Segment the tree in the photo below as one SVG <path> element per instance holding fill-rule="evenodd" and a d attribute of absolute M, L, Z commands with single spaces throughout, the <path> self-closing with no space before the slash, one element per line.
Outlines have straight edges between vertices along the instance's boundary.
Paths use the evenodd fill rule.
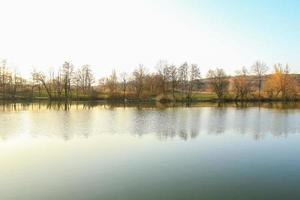
<path fill-rule="evenodd" d="M 163 93 L 163 90 L 162 85 L 163 81 L 162 76 L 157 73 L 153 73 L 145 76 L 145 90 L 148 90 L 151 96 L 152 95 L 156 95 L 156 96 Z"/>
<path fill-rule="evenodd" d="M 233 88 L 236 95 L 236 99 L 237 99 L 241 98 L 239 99 L 243 100 L 247 99 L 251 91 L 251 82 L 248 71 L 244 66 L 240 71 L 237 71 L 237 73 L 235 77 L 233 79 Z"/>
<path fill-rule="evenodd" d="M 278 97 L 280 96 L 282 100 L 286 100 L 295 97 L 297 93 L 297 82 L 295 77 L 290 74 L 290 70 L 288 65 L 287 64 L 284 68 L 281 63 L 277 63 L 279 64 L 274 65 L 274 73 L 270 75 L 266 82 L 266 86 L 265 89 L 271 99 L 273 96 Z"/>
<path fill-rule="evenodd" d="M 122 83 L 123 96 L 124 102 L 126 98 L 127 81 L 128 77 L 128 76 L 126 72 L 124 72 L 120 74 L 121 83 Z"/>
<path fill-rule="evenodd" d="M 34 71 L 32 74 L 33 80 L 36 81 L 40 82 L 44 87 L 47 93 L 48 97 L 51 100 L 52 99 L 51 88 L 47 81 L 46 77 L 42 72 L 38 72 Z"/>
<path fill-rule="evenodd" d="M 51 69 L 50 75 L 51 83 L 53 87 L 53 89 L 55 92 L 55 96 L 57 99 L 61 99 L 64 88 L 64 82 L 63 84 L 64 77 L 63 77 L 61 72 L 60 70 L 58 71 L 56 76 L 55 77 L 55 72 L 52 70 Z"/>
<path fill-rule="evenodd" d="M 200 77 L 200 70 L 198 66 L 199 65 L 193 64 L 192 64 L 189 71 L 189 75 L 188 90 L 188 97 L 190 100 L 192 92 L 195 84 L 196 82 Z"/>
<path fill-rule="evenodd" d="M 268 67 L 264 62 L 260 61 L 256 61 L 254 65 L 252 66 L 252 70 L 256 76 L 256 78 L 258 83 L 257 85 L 259 93 L 259 98 L 261 98 L 262 85 L 264 78 L 264 77 L 266 74 L 268 70 Z"/>
<path fill-rule="evenodd" d="M 15 98 L 17 93 L 18 87 L 21 87 L 22 83 L 22 79 L 19 75 L 18 77 L 17 73 L 15 69 L 14 72 L 11 76 L 12 78 L 12 82 L 11 80 L 12 87 L 11 94 L 12 98 Z"/>
<path fill-rule="evenodd" d="M 73 74 L 73 70 L 74 68 L 72 64 L 68 62 L 65 62 L 62 67 L 62 74 L 63 78 L 64 86 L 65 99 L 68 99 L 70 97 L 71 93 L 71 82 Z"/>
<path fill-rule="evenodd" d="M 97 84 L 100 91 L 101 92 L 103 92 L 103 94 L 106 90 L 106 79 L 104 76 L 103 78 L 101 78 L 98 80 L 98 84 Z"/>
<path fill-rule="evenodd" d="M 164 95 L 168 90 L 168 85 L 170 78 L 170 68 L 167 62 L 165 61 L 159 61 L 158 66 L 157 64 L 158 68 L 158 73 L 161 77 L 162 83 L 161 82 L 162 92 Z"/>
<path fill-rule="evenodd" d="M 6 64 L 6 60 L 2 60 L 0 71 L 0 81 L 2 92 L 2 96 L 4 100 L 6 97 L 6 91 L 7 73 Z"/>
<path fill-rule="evenodd" d="M 188 65 L 186 61 L 185 63 L 184 63 L 179 67 L 178 72 L 178 77 L 181 90 L 181 94 L 182 100 L 184 96 L 186 96 L 187 89 L 188 73 Z"/>
<path fill-rule="evenodd" d="M 237 74 L 230 78 L 226 75 L 223 69 L 208 70 L 207 79 L 200 82 L 200 68 L 195 64 L 190 65 L 186 62 L 180 66 L 170 65 L 165 61 L 160 61 L 156 72 L 148 73 L 143 65 L 139 65 L 133 72 L 130 77 L 125 73 L 120 74 L 119 79 L 114 69 L 109 77 L 102 78 L 94 91 L 93 85 L 95 80 L 91 69 L 89 65 L 84 65 L 74 71 L 73 65 L 66 61 L 58 70 L 50 69 L 49 73 L 45 74 L 42 72 L 32 71 L 32 79 L 27 81 L 14 70 L 9 68 L 4 60 L 0 65 L 0 99 L 6 99 L 10 98 L 27 97 L 26 93 L 31 94 L 31 98 L 40 97 L 46 94 L 50 100 L 63 98 L 69 100 L 76 91 L 77 100 L 80 95 L 92 98 L 97 97 L 98 92 L 109 93 L 111 96 L 119 91 L 124 100 L 129 93 L 136 93 L 136 97 L 140 99 L 147 96 L 157 96 L 156 100 L 169 100 L 176 99 L 175 96 L 177 89 L 181 94 L 181 100 L 191 99 L 193 93 L 203 84 L 207 81 L 209 87 L 217 96 L 219 100 L 225 99 L 231 82 L 230 88 L 235 94 L 236 100 L 247 100 L 252 94 L 253 87 L 260 99 L 264 94 L 268 94 L 269 98 L 277 98 L 283 100 L 291 100 L 297 98 L 299 88 L 299 75 L 290 73 L 289 65 L 284 66 L 280 63 L 275 65 L 272 74 L 266 75 L 268 68 L 265 63 L 258 61 L 251 67 L 251 72 L 256 75 L 250 76 L 248 71 L 245 67 L 235 73 Z M 38 87 L 38 94 L 34 89 Z M 170 96 L 165 94 L 170 93 Z"/>
<path fill-rule="evenodd" d="M 143 65 L 139 65 L 139 66 L 135 71 L 134 69 L 133 76 L 133 84 L 136 92 L 136 96 L 140 99 L 142 95 L 144 89 L 144 85 L 146 74 L 146 70 L 144 66 Z"/>
<path fill-rule="evenodd" d="M 170 65 L 169 70 L 170 76 L 171 86 L 173 99 L 175 99 L 175 89 L 177 85 L 177 81 L 178 77 L 177 78 L 178 72 L 176 71 L 178 71 L 176 66 L 174 65 Z"/>
<path fill-rule="evenodd" d="M 117 92 L 117 75 L 115 70 L 113 70 L 111 75 L 106 79 L 106 85 L 109 90 L 109 92 L 111 96 L 115 93 Z"/>
<path fill-rule="evenodd" d="M 76 95 L 78 98 L 78 94 L 79 92 L 85 95 L 89 94 L 90 95 L 91 95 L 92 87 L 92 85 L 94 82 L 95 81 L 94 76 L 91 69 L 89 65 L 82 65 L 76 72 L 74 78 L 74 82 L 76 86 Z"/>
<path fill-rule="evenodd" d="M 209 84 L 213 92 L 215 92 L 219 100 L 223 99 L 228 92 L 229 82 L 228 78 L 224 70 L 220 68 L 218 68 L 214 70 L 209 70 L 207 76 L 209 80 Z"/>

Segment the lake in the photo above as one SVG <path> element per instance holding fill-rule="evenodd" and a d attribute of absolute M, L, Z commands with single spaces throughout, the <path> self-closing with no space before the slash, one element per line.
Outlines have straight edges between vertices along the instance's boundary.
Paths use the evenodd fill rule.
<path fill-rule="evenodd" d="M 0 104 L 0 200 L 170 200 L 202 199 L 207 200 L 253 200 L 300 199 L 300 104 L 227 105 L 199 104 L 189 106 L 179 105 L 170 106 L 160 105 L 111 105 L 99 103 L 49 104 L 43 103 Z"/>

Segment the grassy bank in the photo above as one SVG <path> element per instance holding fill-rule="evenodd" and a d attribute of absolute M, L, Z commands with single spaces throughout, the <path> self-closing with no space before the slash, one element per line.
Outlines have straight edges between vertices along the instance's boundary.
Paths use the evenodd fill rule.
<path fill-rule="evenodd" d="M 198 92 L 192 93 L 190 97 L 183 96 L 183 95 L 177 92 L 174 96 L 170 93 L 162 95 L 162 94 L 157 96 L 153 95 L 143 96 L 139 98 L 134 95 L 126 95 L 125 97 L 121 95 L 111 95 L 103 93 L 93 96 L 70 96 L 69 98 L 59 97 L 61 98 L 54 97 L 50 98 L 46 96 L 46 94 L 38 96 L 20 96 L 22 95 L 14 96 L 0 96 L 0 100 L 5 101 L 56 101 L 99 101 L 115 103 L 133 102 L 149 102 L 153 103 L 157 102 L 164 103 L 180 102 L 184 103 L 199 102 L 211 102 L 215 103 L 222 102 L 287 102 L 300 101 L 299 94 L 297 97 L 290 99 L 283 99 L 279 97 L 270 98 L 268 97 L 262 97 L 252 96 L 244 99 L 236 98 L 234 94 L 228 94 L 222 99 L 217 98 L 216 94 L 209 92 Z"/>

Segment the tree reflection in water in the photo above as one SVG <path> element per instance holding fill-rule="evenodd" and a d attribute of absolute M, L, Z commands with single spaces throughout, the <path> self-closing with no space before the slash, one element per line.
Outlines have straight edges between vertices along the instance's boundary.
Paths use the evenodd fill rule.
<path fill-rule="evenodd" d="M 250 135 L 253 139 L 258 140 L 262 139 L 268 135 L 287 137 L 289 134 L 300 133 L 300 126 L 298 122 L 300 118 L 300 109 L 299 103 L 287 104 L 272 103 L 262 104 L 215 104 L 207 103 L 187 105 L 175 104 L 169 105 L 145 103 L 143 104 L 110 104 L 98 102 L 66 102 L 2 103 L 0 109 L 0 125 L 1 129 L 0 136 L 4 140 L 18 136 L 22 134 L 28 134 L 35 137 L 45 136 L 50 137 L 54 136 L 69 140 L 75 137 L 87 137 L 99 134 L 131 134 L 142 137 L 143 135 L 153 134 L 161 140 L 171 139 L 177 137 L 183 140 L 187 140 L 196 138 L 203 134 L 211 135 L 228 134 L 233 134 Z"/>

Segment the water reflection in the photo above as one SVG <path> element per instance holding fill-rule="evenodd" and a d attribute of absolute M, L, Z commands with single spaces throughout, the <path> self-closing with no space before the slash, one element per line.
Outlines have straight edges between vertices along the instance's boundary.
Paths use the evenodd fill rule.
<path fill-rule="evenodd" d="M 34 102 L 14 102 L 16 103 L 10 102 L 0 101 L 0 111 L 23 111 L 30 110 L 28 111 L 49 110 L 64 110 L 66 111 L 71 109 L 74 110 L 80 110 L 91 109 L 99 107 L 112 109 L 117 108 L 131 108 L 133 107 L 137 109 L 153 108 L 158 109 L 165 109 L 175 107 L 215 107 L 222 108 L 233 107 L 241 109 L 254 107 L 257 108 L 265 108 L 281 110 L 286 111 L 290 109 L 300 109 L 300 102 L 282 103 L 275 102 L 265 103 L 248 103 L 244 102 L 236 103 L 215 103 L 207 102 L 187 104 L 185 103 L 178 103 L 162 104 L 158 102 L 156 103 L 149 102 L 149 103 L 142 102 L 140 103 L 108 103 L 101 101 L 79 102 L 67 102 L 63 101 L 57 102 L 42 101 Z"/>
<path fill-rule="evenodd" d="M 150 104 L 107 104 L 99 102 L 82 103 L 78 102 L 47 103 L 43 102 L 29 103 L 25 103 L 1 104 L 0 109 L 0 139 L 6 140 L 24 135 L 36 137 L 59 137 L 65 140 L 69 140 L 75 137 L 88 137 L 100 134 L 132 134 L 139 137 L 149 134 L 154 134 L 158 139 L 163 140 L 179 137 L 183 140 L 188 140 L 200 137 L 204 135 L 237 134 L 249 136 L 256 140 L 260 140 L 270 135 L 278 137 L 286 137 L 290 134 L 300 133 L 300 115 L 299 104 L 241 104 L 196 104 L 185 107 L 180 104 L 174 105 Z"/>

